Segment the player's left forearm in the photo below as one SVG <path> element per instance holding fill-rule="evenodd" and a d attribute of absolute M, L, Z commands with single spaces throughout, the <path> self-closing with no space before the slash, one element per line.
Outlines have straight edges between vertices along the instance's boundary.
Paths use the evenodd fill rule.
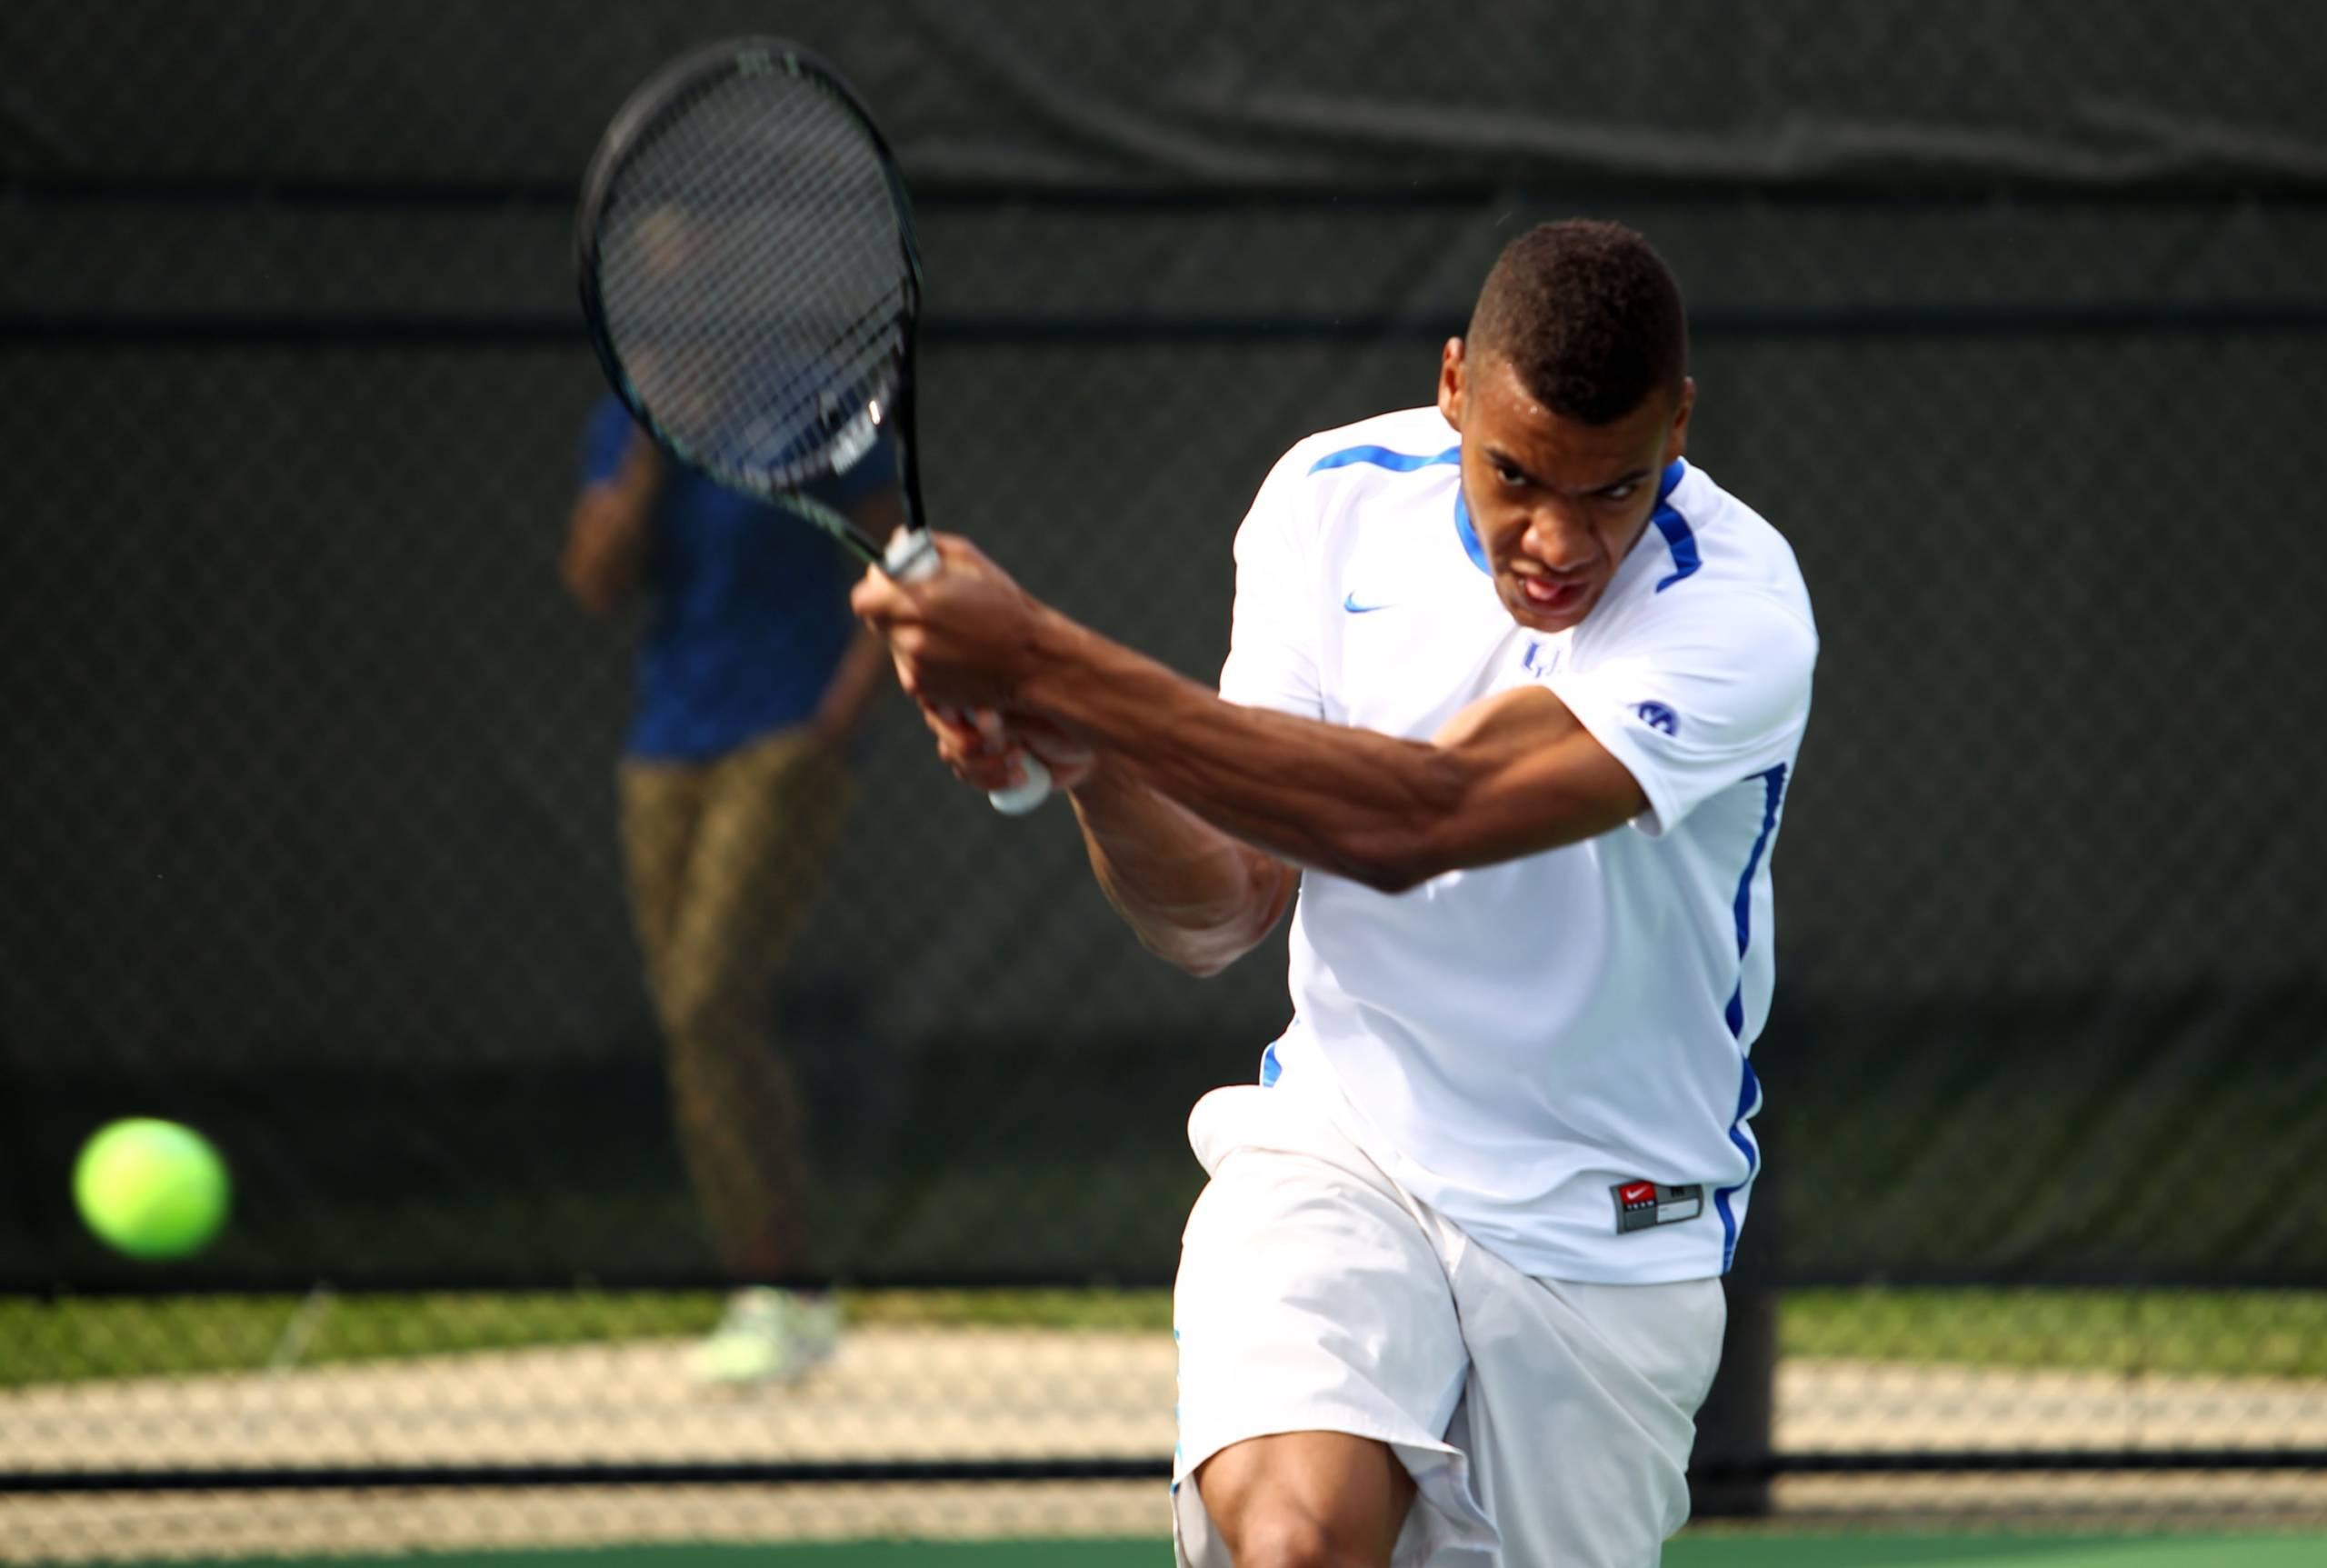
<path fill-rule="evenodd" d="M 1212 825 L 1285 862 L 1332 873 L 1386 891 L 1400 891 L 1447 871 L 1499 863 L 1578 842 L 1618 826 L 1645 808 L 1639 784 L 1553 694 L 1533 684 L 1480 698 L 1424 743 L 1238 705 L 1040 604 L 965 541 L 942 536 L 946 570 L 928 580 L 904 584 L 870 572 L 852 594 L 853 606 L 888 639 L 906 690 L 926 705 L 989 706 L 1044 716 L 1130 768 L 1148 785 Z"/>
<path fill-rule="evenodd" d="M 1461 812 L 1479 769 L 1460 751 L 1231 704 L 1159 664 L 1059 617 L 1044 623 L 1035 669 L 1021 684 L 1020 700 L 1079 731 L 1129 764 L 1159 792 L 1236 837 L 1293 863 L 1398 892 L 1443 870 L 1437 830 Z"/>

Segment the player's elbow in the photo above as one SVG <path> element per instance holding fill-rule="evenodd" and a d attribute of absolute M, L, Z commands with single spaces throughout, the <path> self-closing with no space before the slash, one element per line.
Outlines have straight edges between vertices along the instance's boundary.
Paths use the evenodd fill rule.
<path fill-rule="evenodd" d="M 1422 813 L 1372 834 L 1364 844 L 1352 879 L 1387 895 L 1403 894 L 1448 873 L 1481 864 L 1458 811 Z"/>
<path fill-rule="evenodd" d="M 560 577 L 573 601 L 588 614 L 599 618 L 608 618 L 620 609 L 628 596 L 630 584 L 604 560 L 594 558 L 589 552 L 576 549 L 568 551 L 560 564 Z"/>
<path fill-rule="evenodd" d="M 1626 776 L 1623 793 L 1603 795 L 1571 793 L 1556 799 L 1531 802 L 1525 811 L 1497 810 L 1493 801 L 1444 812 L 1423 814 L 1355 838 L 1333 871 L 1382 894 L 1400 894 L 1453 872 L 1500 864 L 1581 843 L 1618 828 L 1646 810 L 1646 803 Z"/>
<path fill-rule="evenodd" d="M 1402 894 L 1463 864 L 1451 853 L 1463 807 L 1463 780 L 1449 768 L 1435 768 L 1419 787 L 1393 809 L 1374 812 L 1343 825 L 1329 844 L 1326 870 L 1383 894 Z"/>
<path fill-rule="evenodd" d="M 1215 928 L 1203 931 L 1140 929 L 1138 934 L 1144 948 L 1195 980 L 1210 979 L 1221 974 L 1257 945 L 1266 932 L 1249 935 L 1240 931 Z"/>
<path fill-rule="evenodd" d="M 1405 893 L 1439 874 L 1441 871 L 1415 849 L 1381 849 L 1359 855 L 1346 857 L 1336 874 L 1376 892 L 1392 895 Z"/>
<path fill-rule="evenodd" d="M 1209 980 L 1224 972 L 1242 954 L 1231 952 L 1189 951 L 1168 952 L 1151 944 L 1149 949 L 1187 975 L 1197 980 Z"/>
<path fill-rule="evenodd" d="M 1299 884 L 1299 874 L 1292 865 L 1253 852 L 1243 852 L 1243 877 L 1234 894 L 1184 904 L 1168 911 L 1152 908 L 1130 922 L 1145 949 L 1195 979 L 1208 979 L 1220 974 L 1268 939 L 1289 906 Z"/>
<path fill-rule="evenodd" d="M 609 617 L 619 606 L 618 597 L 589 579 L 572 574 L 566 574 L 564 578 L 569 596 L 584 613 L 594 618 L 602 619 Z"/>

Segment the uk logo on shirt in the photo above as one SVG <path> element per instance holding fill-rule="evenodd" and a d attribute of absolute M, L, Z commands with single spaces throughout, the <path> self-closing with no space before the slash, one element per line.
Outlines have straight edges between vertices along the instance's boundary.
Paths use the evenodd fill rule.
<path fill-rule="evenodd" d="M 1642 722 L 1669 736 L 1676 734 L 1678 727 L 1677 714 L 1667 705 L 1653 699 L 1635 704 L 1633 710 Z"/>
<path fill-rule="evenodd" d="M 1564 646 L 1547 647 L 1541 639 L 1530 639 L 1522 663 L 1523 668 L 1539 679 L 1556 674 L 1562 665 Z"/>

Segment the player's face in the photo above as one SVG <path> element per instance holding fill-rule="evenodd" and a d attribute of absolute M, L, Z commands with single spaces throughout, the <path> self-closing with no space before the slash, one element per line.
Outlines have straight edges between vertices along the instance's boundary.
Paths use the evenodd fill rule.
<path fill-rule="evenodd" d="M 1473 525 L 1503 602 L 1516 622 L 1537 631 L 1558 632 L 1576 625 L 1590 613 L 1649 524 L 1663 467 L 1683 454 L 1694 386 L 1686 383 L 1677 404 L 1663 393 L 1653 393 L 1633 413 L 1602 426 L 1557 416 L 1529 394 L 1508 359 L 1490 353 L 1466 362 L 1461 340 L 1450 340 L 1443 354 L 1440 409 L 1462 434 L 1461 481 Z"/>

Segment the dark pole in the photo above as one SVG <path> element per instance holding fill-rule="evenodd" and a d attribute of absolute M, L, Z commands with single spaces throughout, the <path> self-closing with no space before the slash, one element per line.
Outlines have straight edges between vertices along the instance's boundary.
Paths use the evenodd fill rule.
<path fill-rule="evenodd" d="M 1765 1109 L 1753 1123 L 1764 1158 L 1753 1188 L 1748 1218 L 1725 1283 L 1728 1313 L 1721 1368 L 1697 1419 L 1697 1437 L 1689 1478 L 1693 1518 L 1757 1518 L 1770 1513 L 1774 1393 L 1784 1229 L 1782 1200 L 1786 1145 L 1778 1112 L 1784 1104 L 1783 1084 L 1803 1074 L 1813 1036 L 1796 1011 L 1780 1004 L 1754 1053 L 1763 1064 Z"/>
<path fill-rule="evenodd" d="M 1767 1460 L 1771 1452 L 1778 1295 L 1768 1283 L 1742 1277 L 1745 1244 L 1741 1242 L 1740 1263 L 1727 1281 L 1729 1312 L 1720 1373 L 1697 1418 L 1697 1440 L 1689 1476 L 1693 1518 L 1761 1518 L 1770 1511 Z M 1763 1195 L 1756 1194 L 1753 1212 L 1757 1225 L 1763 1218 Z"/>

